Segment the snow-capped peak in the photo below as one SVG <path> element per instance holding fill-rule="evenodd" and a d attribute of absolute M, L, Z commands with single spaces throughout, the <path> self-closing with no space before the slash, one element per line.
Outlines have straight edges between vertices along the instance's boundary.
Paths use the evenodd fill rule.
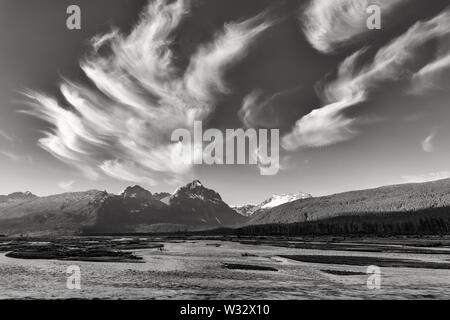
<path fill-rule="evenodd" d="M 271 197 L 262 203 L 261 203 L 260 207 L 261 209 L 265 209 L 275 207 L 283 204 L 301 199 L 311 198 L 311 195 L 306 193 L 288 193 L 286 194 L 278 195 L 276 194 Z"/>
<path fill-rule="evenodd" d="M 190 189 L 193 189 L 199 187 L 203 187 L 202 183 L 198 180 L 194 180 L 194 181 L 190 183 Z"/>
<path fill-rule="evenodd" d="M 295 194 L 293 193 L 289 193 L 280 195 L 276 194 L 271 196 L 271 197 L 257 205 L 250 204 L 239 206 L 234 206 L 233 209 L 237 212 L 244 216 L 250 216 L 262 210 L 266 210 L 283 204 L 301 199 L 305 199 L 313 197 L 309 194 L 300 192 Z"/>
<path fill-rule="evenodd" d="M 203 186 L 199 180 L 195 180 L 182 187 L 178 187 L 175 191 L 171 196 L 170 199 L 175 199 L 181 197 L 181 198 L 198 199 L 205 201 L 216 202 L 222 202 L 220 195 L 216 192 Z"/>
<path fill-rule="evenodd" d="M 134 185 L 136 186 L 130 186 L 125 189 L 121 194 L 122 197 L 127 198 L 137 198 L 151 200 L 153 199 L 151 192 L 145 189 L 138 185 Z"/>
<path fill-rule="evenodd" d="M 194 190 L 194 189 L 203 187 L 202 183 L 198 180 L 195 180 L 191 182 L 184 186 L 180 186 L 176 188 L 174 192 L 173 191 L 172 196 L 176 197 L 178 194 L 179 193 L 184 190 Z"/>

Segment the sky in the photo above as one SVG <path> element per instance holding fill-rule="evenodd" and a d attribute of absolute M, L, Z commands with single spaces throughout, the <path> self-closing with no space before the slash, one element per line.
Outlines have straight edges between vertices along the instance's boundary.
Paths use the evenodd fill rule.
<path fill-rule="evenodd" d="M 29 190 L 38 195 L 95 189 L 118 193 L 129 185 L 139 184 L 153 192 L 169 191 L 194 179 L 219 192 L 228 204 L 258 203 L 275 193 L 306 192 L 316 196 L 391 184 L 426 181 L 450 177 L 450 9 L 447 0 L 424 1 L 420 0 L 283 0 L 173 0 L 130 1 L 110 0 L 0 0 L 0 194 Z M 180 145 L 170 142 L 171 133 L 178 128 L 191 128 L 192 121 L 202 121 L 205 129 L 280 129 L 280 171 L 275 175 L 262 175 L 256 165 L 196 165 L 176 162 L 170 155 Z M 81 30 L 69 30 L 66 26 L 68 5 L 78 5 L 81 10 Z M 370 15 L 365 9 L 375 3 L 381 10 L 381 29 L 369 30 L 365 24 Z"/>

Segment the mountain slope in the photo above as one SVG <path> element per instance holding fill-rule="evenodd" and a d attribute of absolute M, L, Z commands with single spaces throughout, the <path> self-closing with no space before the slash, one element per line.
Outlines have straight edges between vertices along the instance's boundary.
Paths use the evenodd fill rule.
<path fill-rule="evenodd" d="M 267 210 L 280 205 L 297 200 L 310 198 L 313 197 L 309 194 L 300 192 L 301 193 L 291 193 L 279 195 L 276 194 L 265 200 L 259 204 L 255 205 L 249 204 L 243 206 L 239 206 L 233 207 L 235 211 L 244 216 L 251 216 L 261 211 Z"/>
<path fill-rule="evenodd" d="M 174 194 L 161 193 L 153 194 L 138 185 L 126 188 L 120 195 L 109 194 L 105 192 L 94 190 L 83 192 L 67 193 L 45 197 L 39 197 L 26 193 L 17 193 L 7 196 L 2 196 L 0 204 L 0 233 L 9 234 L 31 234 L 35 235 L 54 234 L 105 233 L 112 233 L 156 231 L 198 230 L 242 224 L 246 219 L 235 212 L 223 201 L 218 193 L 205 187 L 197 180 L 177 189 Z"/>
<path fill-rule="evenodd" d="M 218 193 L 213 190 L 204 187 L 199 180 L 194 181 L 176 190 L 169 200 L 170 212 L 171 218 L 179 223 L 190 225 L 194 224 L 198 226 L 209 228 L 213 227 L 234 226 L 244 223 L 247 219 L 237 213 L 224 202 Z"/>
<path fill-rule="evenodd" d="M 294 201 L 259 213 L 253 216 L 247 225 L 269 224 L 276 223 L 292 223 L 310 221 L 314 221 L 343 216 L 351 216 L 364 217 L 376 215 L 383 215 L 391 213 L 412 212 L 433 208 L 445 208 L 450 207 L 450 179 L 436 181 L 423 183 L 395 185 L 366 190 L 348 192 L 327 196 Z"/>
<path fill-rule="evenodd" d="M 301 199 L 275 206 L 278 203 L 290 200 L 292 196 L 275 196 L 259 205 L 259 210 L 249 218 L 240 215 L 227 205 L 216 191 L 206 188 L 197 180 L 177 189 L 172 195 L 163 194 L 154 194 L 138 186 L 129 187 L 120 195 L 109 194 L 105 191 L 92 190 L 84 192 L 67 193 L 45 197 L 37 197 L 29 193 L 17 193 L 0 197 L 0 234 L 29 234 L 36 235 L 55 234 L 68 235 L 84 233 L 96 233 L 127 232 L 203 230 L 214 228 L 245 226 L 251 234 L 302 234 L 329 234 L 366 233 L 389 234 L 412 233 L 450 233 L 450 179 L 425 183 L 396 185 L 366 190 L 348 192 L 322 197 Z"/>
<path fill-rule="evenodd" d="M 246 204 L 248 205 L 236 206 L 232 206 L 231 208 L 238 213 L 243 216 L 248 217 L 252 216 L 259 208 L 259 206 L 258 205 L 250 204 Z"/>
<path fill-rule="evenodd" d="M 295 194 L 293 193 L 287 193 L 289 194 L 275 195 L 274 195 L 270 198 L 260 204 L 260 208 L 263 209 L 267 209 L 271 208 L 290 202 L 298 200 L 310 198 L 313 197 L 309 194 L 305 193 L 299 193 Z"/>
<path fill-rule="evenodd" d="M 7 205 L 0 206 L 0 231 L 3 233 L 11 233 L 15 234 L 32 232 L 36 234 L 45 234 L 50 233 L 67 234 L 79 233 L 83 227 L 95 224 L 98 211 L 108 195 L 105 191 L 91 190 L 84 192 L 67 193 L 45 197 L 32 197 L 28 200 L 24 200 L 16 203 L 10 201 Z"/>
<path fill-rule="evenodd" d="M 21 202 L 27 201 L 37 198 L 37 196 L 28 191 L 26 192 L 15 192 L 5 196 L 6 195 L 0 195 L 0 206 L 2 203 Z"/>
<path fill-rule="evenodd" d="M 100 233 L 129 232 L 134 232 L 136 225 L 145 224 L 157 223 L 164 219 L 167 205 L 158 200 L 151 192 L 137 185 L 132 187 L 128 187 L 119 195 L 109 195 L 98 209 L 95 223 L 83 229 L 84 232 Z"/>

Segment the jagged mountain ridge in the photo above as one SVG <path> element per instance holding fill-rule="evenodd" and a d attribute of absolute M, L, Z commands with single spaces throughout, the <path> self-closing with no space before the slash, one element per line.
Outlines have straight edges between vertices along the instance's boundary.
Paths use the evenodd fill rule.
<path fill-rule="evenodd" d="M 154 229 L 150 225 L 159 225 L 158 230 L 197 230 L 238 225 L 245 221 L 223 201 L 218 193 L 205 187 L 197 180 L 178 189 L 174 194 L 162 193 L 153 194 L 149 191 L 137 185 L 128 187 L 119 195 L 109 194 L 105 191 L 92 190 L 85 192 L 67 193 L 45 197 L 30 196 L 31 194 L 19 201 L 6 200 L 7 196 L 3 196 L 4 201 L 0 203 L 0 232 L 9 234 L 14 233 L 50 234 L 54 233 L 63 234 L 115 232 L 131 232 Z"/>
<path fill-rule="evenodd" d="M 246 218 L 237 213 L 223 201 L 220 195 L 216 191 L 204 187 L 199 180 L 196 180 L 184 186 L 177 189 L 171 196 L 168 202 L 171 209 L 177 220 L 178 221 L 183 223 L 186 219 L 186 217 L 195 217 L 196 221 L 198 218 L 203 224 L 221 227 L 230 226 L 236 226 L 246 221 Z"/>
<path fill-rule="evenodd" d="M 171 195 L 170 193 L 166 192 L 158 192 L 160 193 L 155 193 L 153 194 L 154 198 L 156 198 L 158 200 L 162 201 L 162 200 L 170 197 Z"/>
<path fill-rule="evenodd" d="M 365 190 L 346 192 L 323 197 L 300 199 L 277 206 L 262 209 L 249 218 L 243 217 L 227 205 L 216 191 L 204 187 L 199 181 L 194 181 L 176 190 L 172 195 L 164 194 L 153 194 L 137 186 L 128 188 L 119 195 L 109 194 L 105 191 L 92 190 L 85 192 L 68 193 L 45 197 L 38 197 L 27 194 L 16 194 L 7 201 L 4 195 L 0 204 L 0 234 L 29 234 L 33 235 L 52 234 L 70 235 L 84 232 L 91 233 L 114 232 L 154 232 L 193 230 L 202 230 L 221 227 L 270 225 L 309 224 L 318 221 L 324 225 L 313 226 L 323 233 L 329 232 L 327 220 L 341 218 L 348 220 L 333 220 L 333 231 L 337 228 L 345 233 L 355 229 L 374 228 L 380 232 L 402 232 L 414 230 L 426 230 L 434 232 L 450 232 L 450 179 L 425 183 L 395 185 Z M 276 205 L 279 198 L 275 197 L 270 201 L 263 201 L 264 205 Z M 271 232 L 284 229 L 280 228 L 269 231 L 263 228 L 261 232 Z M 280 197 L 286 200 L 290 197 Z"/>
<path fill-rule="evenodd" d="M 125 189 L 121 194 L 122 198 L 135 198 L 147 200 L 153 200 L 154 198 L 151 192 L 137 185 L 133 186 L 130 186 Z"/>
<path fill-rule="evenodd" d="M 28 191 L 24 192 L 16 192 L 6 195 L 0 195 L 0 203 L 4 202 L 19 201 L 27 201 L 32 199 L 37 198 L 37 196 Z"/>

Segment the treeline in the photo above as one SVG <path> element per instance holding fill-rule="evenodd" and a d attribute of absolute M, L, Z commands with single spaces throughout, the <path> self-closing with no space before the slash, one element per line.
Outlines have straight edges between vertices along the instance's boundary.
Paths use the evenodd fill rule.
<path fill-rule="evenodd" d="M 286 224 L 272 223 L 274 224 L 254 225 L 248 226 L 235 230 L 237 235 L 245 235 L 249 236 L 268 235 L 298 236 L 307 235 L 374 235 L 378 236 L 401 235 L 435 235 L 450 234 L 450 208 L 448 207 L 426 209 L 414 212 L 391 212 L 383 214 L 377 213 L 360 216 L 343 216 L 314 221 Z"/>

